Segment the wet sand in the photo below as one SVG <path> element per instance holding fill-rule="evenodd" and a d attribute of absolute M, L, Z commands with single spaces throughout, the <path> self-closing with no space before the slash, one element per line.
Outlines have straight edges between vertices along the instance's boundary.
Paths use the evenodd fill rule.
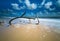
<path fill-rule="evenodd" d="M 47 26 L 42 25 L 38 24 L 40 25 L 31 24 L 27 24 L 23 25 L 18 24 L 16 25 L 12 25 L 8 28 L 3 31 L 0 31 L 0 41 L 60 41 L 60 34 L 53 31 L 52 28 L 47 27 Z"/>

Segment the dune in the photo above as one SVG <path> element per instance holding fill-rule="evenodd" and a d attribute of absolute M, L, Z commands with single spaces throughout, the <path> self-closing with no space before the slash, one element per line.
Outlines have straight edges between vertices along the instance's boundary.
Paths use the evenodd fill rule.
<path fill-rule="evenodd" d="M 25 25 L 20 24 L 16 24 L 14 25 L 8 26 L 10 27 L 4 30 L 5 31 L 0 32 L 1 33 L 0 36 L 0 41 L 60 41 L 60 34 L 58 34 L 52 31 L 51 28 L 48 27 L 44 25 L 38 24 L 40 25 L 32 24 L 23 24 Z"/>

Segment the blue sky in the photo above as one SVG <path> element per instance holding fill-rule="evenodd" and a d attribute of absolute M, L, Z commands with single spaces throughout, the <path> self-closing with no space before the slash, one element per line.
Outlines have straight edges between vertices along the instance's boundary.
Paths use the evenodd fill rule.
<path fill-rule="evenodd" d="M 39 17 L 60 17 L 60 0 L 0 0 L 0 16 L 4 16 L 8 17 L 6 16 L 11 17 L 19 16 L 25 11 L 26 11 L 26 15 L 24 16 L 28 17 L 32 17 L 36 16 L 37 13 Z"/>

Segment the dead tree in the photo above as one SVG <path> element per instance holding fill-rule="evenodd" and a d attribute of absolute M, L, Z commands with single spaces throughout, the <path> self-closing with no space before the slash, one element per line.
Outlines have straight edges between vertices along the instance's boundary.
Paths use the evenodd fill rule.
<path fill-rule="evenodd" d="M 9 23 L 11 25 L 13 24 L 11 22 L 16 19 L 21 18 L 27 13 L 25 11 L 20 17 L 16 17 L 10 20 Z"/>
<path fill-rule="evenodd" d="M 36 23 L 38 26 L 39 22 L 38 14 L 36 15 L 38 23 Z"/>

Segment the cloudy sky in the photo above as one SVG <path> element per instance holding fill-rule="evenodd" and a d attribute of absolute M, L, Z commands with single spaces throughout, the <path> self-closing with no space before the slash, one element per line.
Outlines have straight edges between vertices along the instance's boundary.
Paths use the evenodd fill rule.
<path fill-rule="evenodd" d="M 23 12 L 27 11 L 26 12 L 25 17 L 36 17 L 37 14 L 39 17 L 60 17 L 60 0 L 0 0 L 0 16 L 13 17 L 21 16 Z"/>

